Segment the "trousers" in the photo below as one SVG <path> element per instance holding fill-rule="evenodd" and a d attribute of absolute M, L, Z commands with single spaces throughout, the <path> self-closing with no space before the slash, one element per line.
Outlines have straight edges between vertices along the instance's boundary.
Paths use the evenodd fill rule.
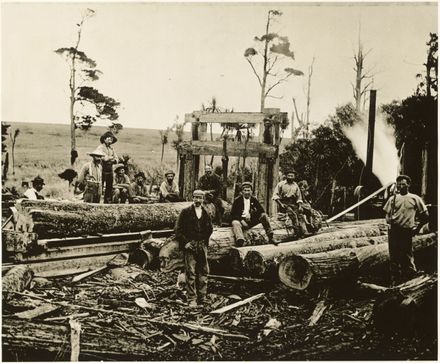
<path fill-rule="evenodd" d="M 114 178 L 113 171 L 109 172 L 103 172 L 102 177 L 103 189 L 105 184 L 104 200 L 104 203 L 108 204 L 112 203 L 113 191 L 113 180 Z"/>
<path fill-rule="evenodd" d="M 392 224 L 388 231 L 388 237 L 390 261 L 390 268 L 391 284 L 393 285 L 402 283 L 412 278 L 416 275 L 416 268 L 414 261 L 412 246 L 412 230 L 409 228 L 404 228 Z"/>
<path fill-rule="evenodd" d="M 244 220 L 232 220 L 232 230 L 236 240 L 244 240 L 243 228 L 247 229 L 251 228 L 261 222 L 265 230 L 267 237 L 274 233 L 273 232 L 269 219 L 268 215 L 265 213 L 263 213 L 259 216 L 251 216 L 251 221 L 244 226 L 242 222 Z"/>
<path fill-rule="evenodd" d="M 204 241 L 191 241 L 191 245 L 190 249 L 184 249 L 184 256 L 186 280 L 186 286 L 188 301 L 204 300 L 207 294 L 207 288 L 209 268 L 207 254 L 207 247 Z"/>

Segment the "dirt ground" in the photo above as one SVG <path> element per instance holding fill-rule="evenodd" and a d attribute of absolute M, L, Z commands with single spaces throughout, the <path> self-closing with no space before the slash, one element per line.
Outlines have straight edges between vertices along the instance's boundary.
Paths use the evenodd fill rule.
<path fill-rule="evenodd" d="M 39 287 L 35 286 L 29 294 L 36 293 L 39 297 L 55 302 L 69 303 L 46 316 L 40 316 L 32 321 L 33 325 L 44 324 L 51 330 L 62 326 L 68 333 L 69 321 L 51 321 L 50 318 L 77 313 L 89 312 L 88 316 L 77 319 L 82 325 L 80 360 L 192 360 L 197 361 L 228 360 L 437 360 L 437 331 L 413 331 L 409 334 L 386 334 L 376 331 L 372 322 L 374 298 L 350 286 L 342 284 L 329 290 L 324 313 L 314 326 L 309 326 L 309 320 L 321 295 L 319 287 L 307 292 L 293 291 L 276 282 L 225 282 L 211 278 L 209 282 L 209 303 L 196 309 L 186 307 L 185 291 L 176 286 L 177 272 L 168 274 L 144 270 L 134 278 L 124 279 L 110 271 L 75 284 L 66 279 L 55 279 Z M 18 297 L 3 305 L 3 361 L 69 360 L 70 349 L 69 334 L 59 338 L 60 344 L 54 341 L 50 351 L 41 344 L 31 343 L 26 349 L 20 334 L 5 330 L 6 325 L 17 325 L 18 321 L 13 314 L 18 311 L 27 309 L 38 300 Z M 210 311 L 260 293 L 266 293 L 263 297 L 243 306 L 220 315 L 214 315 Z M 224 330 L 220 334 L 194 331 L 186 327 L 185 323 Z M 87 337 L 88 331 L 100 337 L 102 346 L 98 349 L 89 347 Z M 148 305 L 140 308 L 135 302 L 135 298 L 144 298 Z M 77 306 L 103 309 L 110 312 L 95 312 Z M 129 274 L 140 269 L 130 266 L 124 268 Z M 120 339 L 131 339 L 131 346 L 122 344 Z M 30 322 L 21 323 L 30 332 Z M 271 320 L 272 327 L 265 326 Z"/>

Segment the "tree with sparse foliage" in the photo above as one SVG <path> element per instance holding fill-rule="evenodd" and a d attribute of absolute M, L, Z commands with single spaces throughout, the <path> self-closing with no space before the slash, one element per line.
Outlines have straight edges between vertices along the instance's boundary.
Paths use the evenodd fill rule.
<path fill-rule="evenodd" d="M 258 81 L 261 88 L 260 101 L 260 111 L 263 111 L 267 97 L 275 97 L 270 94 L 274 88 L 286 81 L 290 76 L 302 76 L 304 72 L 290 67 L 290 64 L 295 60 L 294 53 L 291 49 L 291 45 L 288 37 L 279 35 L 278 33 L 272 32 L 273 23 L 282 15 L 282 12 L 275 10 L 269 10 L 267 16 L 265 32 L 261 37 L 255 36 L 256 47 L 246 48 L 244 55 Z"/>
<path fill-rule="evenodd" d="M 162 144 L 161 151 L 161 163 L 163 162 L 164 152 L 164 148 L 165 146 L 168 142 L 168 137 L 171 130 L 171 129 L 172 128 L 168 127 L 164 130 L 159 130 L 159 132 L 161 140 L 161 146 Z"/>
<path fill-rule="evenodd" d="M 55 50 L 55 53 L 65 58 L 69 64 L 70 68 L 69 86 L 70 94 L 70 114 L 71 136 L 71 160 L 72 166 L 77 155 L 76 146 L 75 130 L 79 128 L 87 131 L 98 119 L 114 122 L 118 119 L 117 109 L 120 105 L 118 101 L 110 97 L 106 96 L 88 84 L 98 80 L 103 73 L 96 68 L 97 64 L 94 60 L 88 57 L 85 52 L 79 49 L 84 22 L 95 15 L 95 11 L 91 9 L 87 9 L 83 14 L 80 22 L 76 24 L 77 28 L 77 37 L 76 44 L 72 47 L 66 47 Z"/>
<path fill-rule="evenodd" d="M 13 175 L 15 175 L 15 148 L 16 140 L 20 133 L 20 129 L 18 128 L 16 129 L 15 129 L 13 134 L 10 134 L 11 142 L 11 147 L 12 165 Z"/>

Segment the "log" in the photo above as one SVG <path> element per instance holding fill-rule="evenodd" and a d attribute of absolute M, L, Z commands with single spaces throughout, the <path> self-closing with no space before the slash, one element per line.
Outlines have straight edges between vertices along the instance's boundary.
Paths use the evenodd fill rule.
<path fill-rule="evenodd" d="M 372 318 L 375 328 L 381 332 L 390 333 L 398 332 L 403 333 L 411 333 L 418 331 L 427 334 L 436 334 L 437 322 L 437 274 L 433 275 L 422 275 L 386 291 L 378 296 L 374 305 Z"/>
<path fill-rule="evenodd" d="M 43 305 L 38 306 L 33 309 L 24 311 L 23 312 L 15 313 L 15 316 L 22 319 L 29 319 L 27 320 L 33 319 L 37 317 L 41 317 L 42 315 L 46 315 L 53 312 L 61 307 L 51 304 L 47 303 L 41 304 Z"/>
<path fill-rule="evenodd" d="M 34 275 L 33 271 L 29 267 L 25 265 L 13 266 L 3 277 L 2 280 L 2 298 L 8 301 L 10 292 L 20 292 L 26 289 L 30 284 Z"/>
<path fill-rule="evenodd" d="M 223 227 L 221 228 L 215 228 L 209 240 L 208 253 L 208 259 L 212 262 L 220 263 L 223 259 L 228 257 L 231 249 L 235 246 L 235 239 L 230 227 Z M 159 253 L 159 257 L 161 265 L 160 268 L 162 272 L 169 272 L 184 266 L 183 261 L 183 254 L 179 249 L 179 244 L 175 239 L 171 238 L 162 246 Z M 245 245 L 261 245 L 267 243 L 267 237 L 261 224 L 258 225 L 247 231 L 245 235 Z M 288 236 L 287 231 L 281 223 L 276 221 L 270 221 L 274 230 L 274 239 L 278 241 Z"/>
<path fill-rule="evenodd" d="M 297 254 L 304 254 L 322 252 L 347 247 L 358 247 L 367 246 L 373 244 L 386 242 L 387 236 L 377 237 L 386 234 L 385 225 L 379 224 L 377 225 L 363 225 L 357 226 L 351 229 L 345 229 L 334 232 L 323 233 L 296 241 L 281 244 L 278 246 L 267 245 L 255 247 L 242 247 L 231 251 L 231 258 L 234 264 L 242 265 L 244 273 L 250 276 L 259 277 L 264 276 L 266 277 L 277 278 L 277 263 L 286 257 Z"/>
<path fill-rule="evenodd" d="M 118 233 L 143 231 L 147 229 L 160 229 L 173 228 L 180 211 L 192 202 L 146 204 L 95 204 L 87 203 L 36 201 L 22 200 L 15 205 L 20 216 L 15 230 L 38 233 L 39 238 L 64 237 L 88 235 L 95 235 L 99 233 Z"/>
<path fill-rule="evenodd" d="M 19 232 L 11 230 L 6 230 L 2 229 L 2 243 L 5 248 L 6 252 L 17 253 L 25 253 L 36 248 L 37 248 L 37 243 L 38 235 L 35 233 Z"/>
<path fill-rule="evenodd" d="M 210 312 L 212 313 L 210 314 L 220 315 L 231 310 L 235 309 L 239 307 L 247 304 L 264 296 L 265 296 L 265 293 L 260 293 L 258 294 L 245 299 L 226 306 L 215 310 Z"/>
<path fill-rule="evenodd" d="M 385 242 L 381 244 L 357 248 L 345 248 L 321 253 L 292 255 L 284 258 L 279 264 L 278 275 L 281 282 L 294 289 L 303 290 L 307 288 L 312 282 L 317 283 L 324 284 L 330 281 L 341 280 L 346 282 L 363 275 L 372 273 L 388 264 L 389 260 L 388 246 Z M 416 236 L 413 240 L 413 248 L 416 259 L 418 254 L 427 248 L 436 245 L 437 239 L 437 233 Z"/>

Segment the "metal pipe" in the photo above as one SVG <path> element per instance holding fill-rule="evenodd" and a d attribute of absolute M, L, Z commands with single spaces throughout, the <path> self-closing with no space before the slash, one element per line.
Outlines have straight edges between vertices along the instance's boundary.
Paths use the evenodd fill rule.
<path fill-rule="evenodd" d="M 348 208 L 347 209 L 332 217 L 326 221 L 328 223 L 333 221 L 362 204 L 369 200 L 393 184 L 395 182 L 391 182 L 382 187 L 371 194 L 357 203 Z"/>

